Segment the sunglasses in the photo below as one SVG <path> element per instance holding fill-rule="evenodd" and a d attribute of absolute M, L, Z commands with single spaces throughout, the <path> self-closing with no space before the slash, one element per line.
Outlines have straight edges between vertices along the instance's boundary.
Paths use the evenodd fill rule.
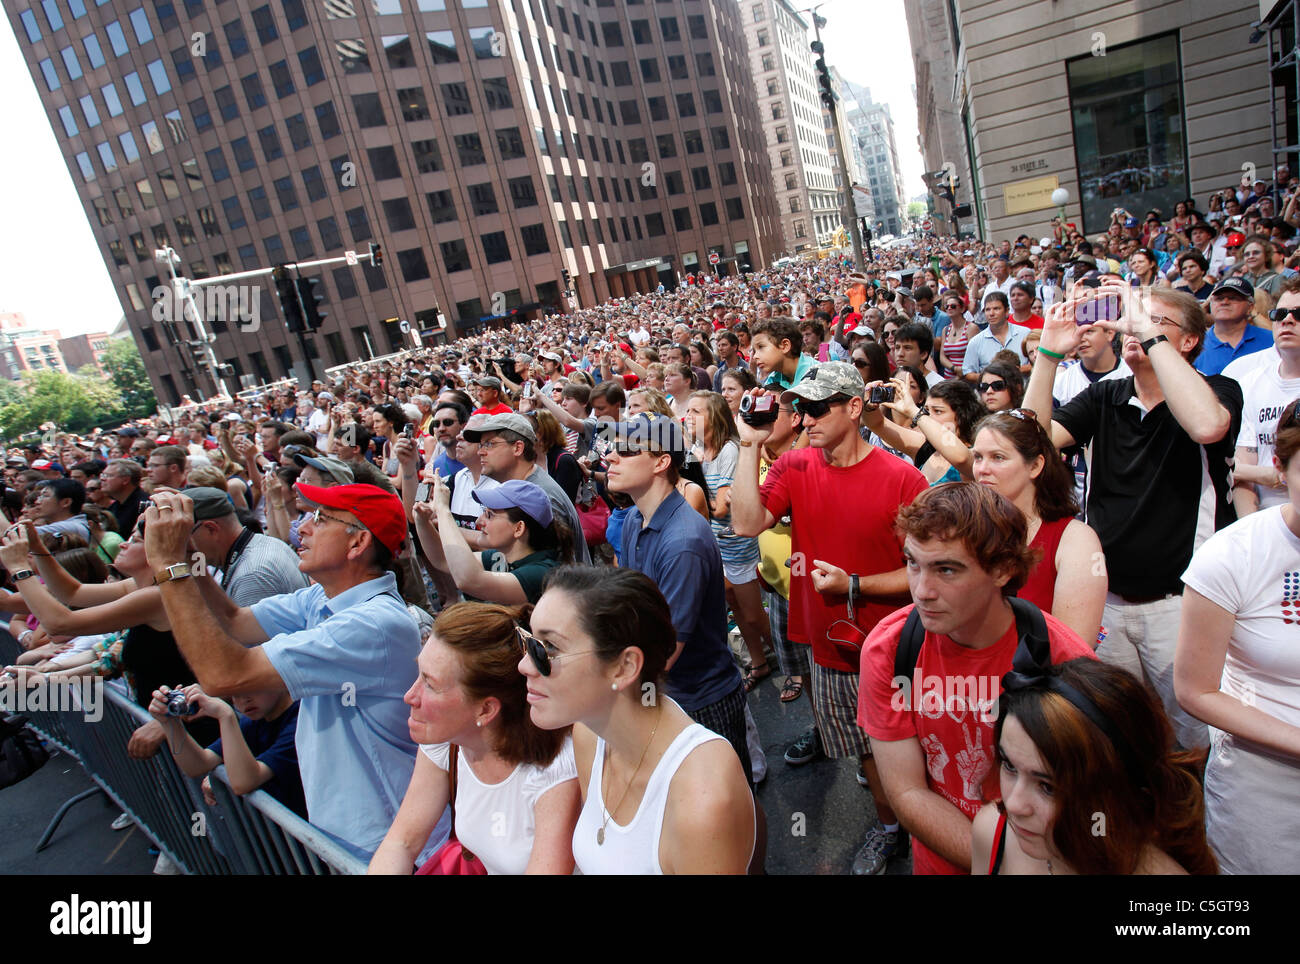
<path fill-rule="evenodd" d="M 546 643 L 520 626 L 516 626 L 516 633 L 522 647 L 533 662 L 541 676 L 549 677 L 552 669 L 552 662 L 578 655 L 590 654 L 596 650 L 590 650 L 561 654 L 557 652 L 552 652 Z"/>
<path fill-rule="evenodd" d="M 1022 408 L 1016 408 L 1001 413 L 1025 422 L 1037 423 L 1037 416 L 1034 411 Z"/>
<path fill-rule="evenodd" d="M 799 398 L 794 399 L 792 405 L 794 412 L 803 416 L 819 419 L 825 416 L 830 410 L 833 405 L 840 404 L 848 400 L 842 397 L 834 398 L 816 401 Z"/>
<path fill-rule="evenodd" d="M 994 380 L 996 381 L 984 382 L 979 385 L 981 393 L 986 393 L 991 391 L 996 392 L 1007 390 L 1007 383 L 1003 380 Z"/>
<path fill-rule="evenodd" d="M 1268 317 L 1273 321 L 1279 323 L 1285 322 L 1290 318 L 1300 323 L 1300 309 L 1290 308 L 1276 308 L 1268 311 Z"/>

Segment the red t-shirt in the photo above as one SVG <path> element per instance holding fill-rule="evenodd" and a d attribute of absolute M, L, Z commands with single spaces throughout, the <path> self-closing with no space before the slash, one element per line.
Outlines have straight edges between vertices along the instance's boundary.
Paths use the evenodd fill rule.
<path fill-rule="evenodd" d="M 504 402 L 500 402 L 491 408 L 483 407 L 476 408 L 471 414 L 476 415 L 482 414 L 487 415 L 509 414 L 515 410 Z"/>
<path fill-rule="evenodd" d="M 788 639 L 811 646 L 816 664 L 845 672 L 858 672 L 860 649 L 873 626 L 896 609 L 892 603 L 858 600 L 854 621 L 849 621 L 846 595 L 823 595 L 814 588 L 811 577 L 815 560 L 822 560 L 861 576 L 893 572 L 905 563 L 894 526 L 898 511 L 928 487 L 924 476 L 912 466 L 879 448 L 872 448 L 865 459 L 850 467 L 828 466 L 820 448 L 809 448 L 786 452 L 770 468 L 760 491 L 763 506 L 777 519 L 790 514 L 792 521 L 792 550 Z M 845 504 L 845 493 L 853 493 L 850 503 Z"/>
<path fill-rule="evenodd" d="M 872 738 L 890 742 L 917 737 L 926 756 L 928 787 L 954 805 L 970 820 L 985 803 L 1001 798 L 993 737 L 1002 676 L 1010 671 L 1018 640 L 1014 620 L 997 644 L 980 650 L 967 649 L 945 636 L 926 634 L 910 689 L 912 709 L 908 709 L 907 690 L 894 686 L 894 662 L 903 625 L 913 607 L 908 606 L 883 619 L 870 635 L 862 652 L 859 692 L 858 722 Z M 1095 658 L 1093 651 L 1075 633 L 1048 613 L 1044 613 L 1053 663 L 1082 657 Z M 913 874 L 962 874 L 962 870 L 914 839 Z"/>
<path fill-rule="evenodd" d="M 1012 323 L 1019 324 L 1032 330 L 1043 330 L 1045 323 L 1043 316 L 1031 313 L 1029 319 L 1024 322 L 1015 321 L 1014 318 L 1010 319 Z"/>

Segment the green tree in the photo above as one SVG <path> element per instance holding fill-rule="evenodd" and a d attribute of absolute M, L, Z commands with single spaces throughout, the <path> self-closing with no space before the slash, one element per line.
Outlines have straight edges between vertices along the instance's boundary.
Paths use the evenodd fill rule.
<path fill-rule="evenodd" d="M 158 405 L 142 359 L 132 338 L 119 338 L 111 341 L 102 358 L 102 365 L 109 375 L 110 380 L 120 394 L 122 405 L 128 413 L 137 414 L 153 411 Z"/>
<path fill-rule="evenodd" d="M 99 422 L 121 415 L 123 408 L 120 393 L 114 385 L 96 376 L 71 375 L 51 370 L 23 373 L 16 404 L 4 404 L 0 409 L 0 432 L 10 438 L 38 430 L 42 422 L 52 422 L 60 428 L 77 433 L 86 431 Z"/>
<path fill-rule="evenodd" d="M 909 203 L 907 207 L 907 214 L 908 218 L 914 221 L 923 219 L 927 213 L 926 205 L 921 202 L 915 201 Z"/>

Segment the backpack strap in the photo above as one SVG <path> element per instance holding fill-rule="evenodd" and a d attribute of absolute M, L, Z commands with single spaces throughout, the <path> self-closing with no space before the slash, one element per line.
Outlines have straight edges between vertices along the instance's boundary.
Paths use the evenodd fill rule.
<path fill-rule="evenodd" d="M 925 638 L 925 630 L 921 623 L 918 610 L 914 606 L 907 618 L 901 631 L 895 657 L 894 668 L 895 679 L 902 678 L 910 681 L 913 676 Z"/>
<path fill-rule="evenodd" d="M 1052 665 L 1049 634 L 1042 612 L 1034 603 L 1017 597 L 1008 597 L 1015 616 L 1018 643 L 1013 659 L 1012 671 L 1024 673 L 1037 669 L 1046 669 Z"/>

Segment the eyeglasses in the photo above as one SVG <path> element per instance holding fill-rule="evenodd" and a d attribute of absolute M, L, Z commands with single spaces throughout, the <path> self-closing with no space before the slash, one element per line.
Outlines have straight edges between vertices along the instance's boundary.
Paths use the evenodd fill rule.
<path fill-rule="evenodd" d="M 1300 308 L 1276 308 L 1268 311 L 1268 317 L 1276 323 L 1287 323 L 1289 318 L 1291 323 L 1300 323 Z"/>
<path fill-rule="evenodd" d="M 984 382 L 979 385 L 981 393 L 994 392 L 999 392 L 1007 389 L 1007 383 L 1003 380 L 994 380 L 996 381 Z"/>
<path fill-rule="evenodd" d="M 442 420 L 437 420 L 433 423 L 439 427 L 449 427 L 458 424 L 458 419 L 444 419 Z"/>
<path fill-rule="evenodd" d="M 361 531 L 361 526 L 351 523 L 346 520 L 326 514 L 319 508 L 313 511 L 309 517 L 315 527 L 320 525 L 323 520 L 335 522 L 345 526 L 350 531 Z"/>
<path fill-rule="evenodd" d="M 552 669 L 551 662 L 575 656 L 593 653 L 597 650 L 589 650 L 562 654 L 554 651 L 554 647 L 550 646 L 534 635 L 521 627 L 516 626 L 516 632 L 522 648 L 527 653 L 542 676 L 549 677 Z"/>
<path fill-rule="evenodd" d="M 832 406 L 845 403 L 848 399 L 841 397 L 833 397 L 825 400 L 810 400 L 799 398 L 793 400 L 792 405 L 794 412 L 803 416 L 819 419 L 828 414 Z"/>
<path fill-rule="evenodd" d="M 866 369 L 870 368 L 870 361 L 863 359 L 854 359 L 852 363 L 857 369 Z"/>
<path fill-rule="evenodd" d="M 480 449 L 490 449 L 499 444 L 511 444 L 499 438 L 497 438 L 490 441 L 479 441 L 478 445 Z"/>

